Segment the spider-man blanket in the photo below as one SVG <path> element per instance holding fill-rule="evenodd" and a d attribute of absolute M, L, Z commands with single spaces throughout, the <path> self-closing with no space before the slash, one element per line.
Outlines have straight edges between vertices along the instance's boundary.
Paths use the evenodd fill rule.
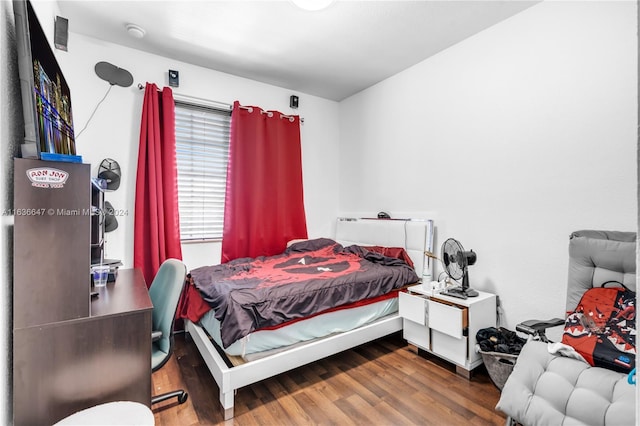
<path fill-rule="evenodd" d="M 224 264 L 203 267 L 190 271 L 193 283 L 206 303 L 215 310 L 215 316 L 221 324 L 222 344 L 226 347 L 255 330 L 274 326 L 293 320 L 310 316 L 340 306 L 382 295 L 408 284 L 417 282 L 418 278 L 412 267 L 402 260 L 377 253 L 358 246 L 344 247 L 329 238 L 303 241 L 292 245 L 279 255 L 267 257 L 237 259 Z"/>
<path fill-rule="evenodd" d="M 625 289 L 615 288 L 592 288 L 585 292 L 574 312 L 570 313 L 566 320 L 562 342 L 571 346 L 586 359 L 589 364 L 627 373 L 635 366 L 636 348 L 636 312 L 635 308 L 636 296 L 634 292 Z"/>

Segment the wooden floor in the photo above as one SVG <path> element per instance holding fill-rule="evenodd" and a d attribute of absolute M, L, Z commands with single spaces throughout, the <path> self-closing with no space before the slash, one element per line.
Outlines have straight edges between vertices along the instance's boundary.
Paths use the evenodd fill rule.
<path fill-rule="evenodd" d="M 500 395 L 482 366 L 476 369 L 471 380 L 457 376 L 452 365 L 431 356 L 417 355 L 398 333 L 262 381 L 238 390 L 235 399 L 235 418 L 224 423 L 217 386 L 188 334 L 177 334 L 176 349 L 169 362 L 152 376 L 154 395 L 183 387 L 189 394 L 188 402 L 179 406 L 174 400 L 153 406 L 156 425 L 211 425 L 224 424 L 247 425 L 305 425 L 328 424 L 351 425 L 503 425 L 506 419 L 494 409 Z"/>

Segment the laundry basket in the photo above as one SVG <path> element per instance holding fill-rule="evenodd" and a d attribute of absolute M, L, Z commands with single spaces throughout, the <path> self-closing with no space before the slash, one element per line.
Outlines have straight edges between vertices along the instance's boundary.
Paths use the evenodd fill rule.
<path fill-rule="evenodd" d="M 522 347 L 526 342 L 526 340 L 517 336 L 515 332 L 504 328 L 489 327 L 478 331 L 476 335 L 476 350 L 481 356 L 485 365 L 490 378 L 496 387 L 501 390 L 512 371 Z"/>
<path fill-rule="evenodd" d="M 489 352 L 478 350 L 478 353 L 480 353 L 491 380 L 498 389 L 501 390 L 512 371 L 518 356 L 519 355 L 495 352 Z"/>

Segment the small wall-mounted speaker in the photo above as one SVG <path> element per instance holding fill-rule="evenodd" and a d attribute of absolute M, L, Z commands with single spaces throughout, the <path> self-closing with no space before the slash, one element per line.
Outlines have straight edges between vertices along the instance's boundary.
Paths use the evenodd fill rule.
<path fill-rule="evenodd" d="M 174 87 L 179 87 L 179 72 L 174 70 L 170 70 L 168 71 L 169 81 L 169 86 Z"/>
<path fill-rule="evenodd" d="M 297 109 L 299 105 L 299 97 L 294 95 L 291 95 L 290 98 L 290 107 L 294 109 Z"/>
<path fill-rule="evenodd" d="M 55 48 L 60 50 L 67 51 L 68 37 L 68 19 L 58 16 L 56 16 L 54 27 L 54 42 Z"/>

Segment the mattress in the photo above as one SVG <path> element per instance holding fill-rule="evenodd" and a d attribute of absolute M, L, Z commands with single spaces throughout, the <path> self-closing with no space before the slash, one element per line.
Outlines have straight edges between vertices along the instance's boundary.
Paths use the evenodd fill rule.
<path fill-rule="evenodd" d="M 383 300 L 351 308 L 333 311 L 318 315 L 274 329 L 255 331 L 240 339 L 223 349 L 226 354 L 232 356 L 240 356 L 248 360 L 258 358 L 260 353 L 265 353 L 286 347 L 320 338 L 333 334 L 349 331 L 397 312 L 398 308 L 398 297 L 394 297 Z M 223 348 L 219 321 L 215 318 L 215 314 L 212 309 L 200 319 L 200 324 L 208 333 L 220 348 Z"/>

